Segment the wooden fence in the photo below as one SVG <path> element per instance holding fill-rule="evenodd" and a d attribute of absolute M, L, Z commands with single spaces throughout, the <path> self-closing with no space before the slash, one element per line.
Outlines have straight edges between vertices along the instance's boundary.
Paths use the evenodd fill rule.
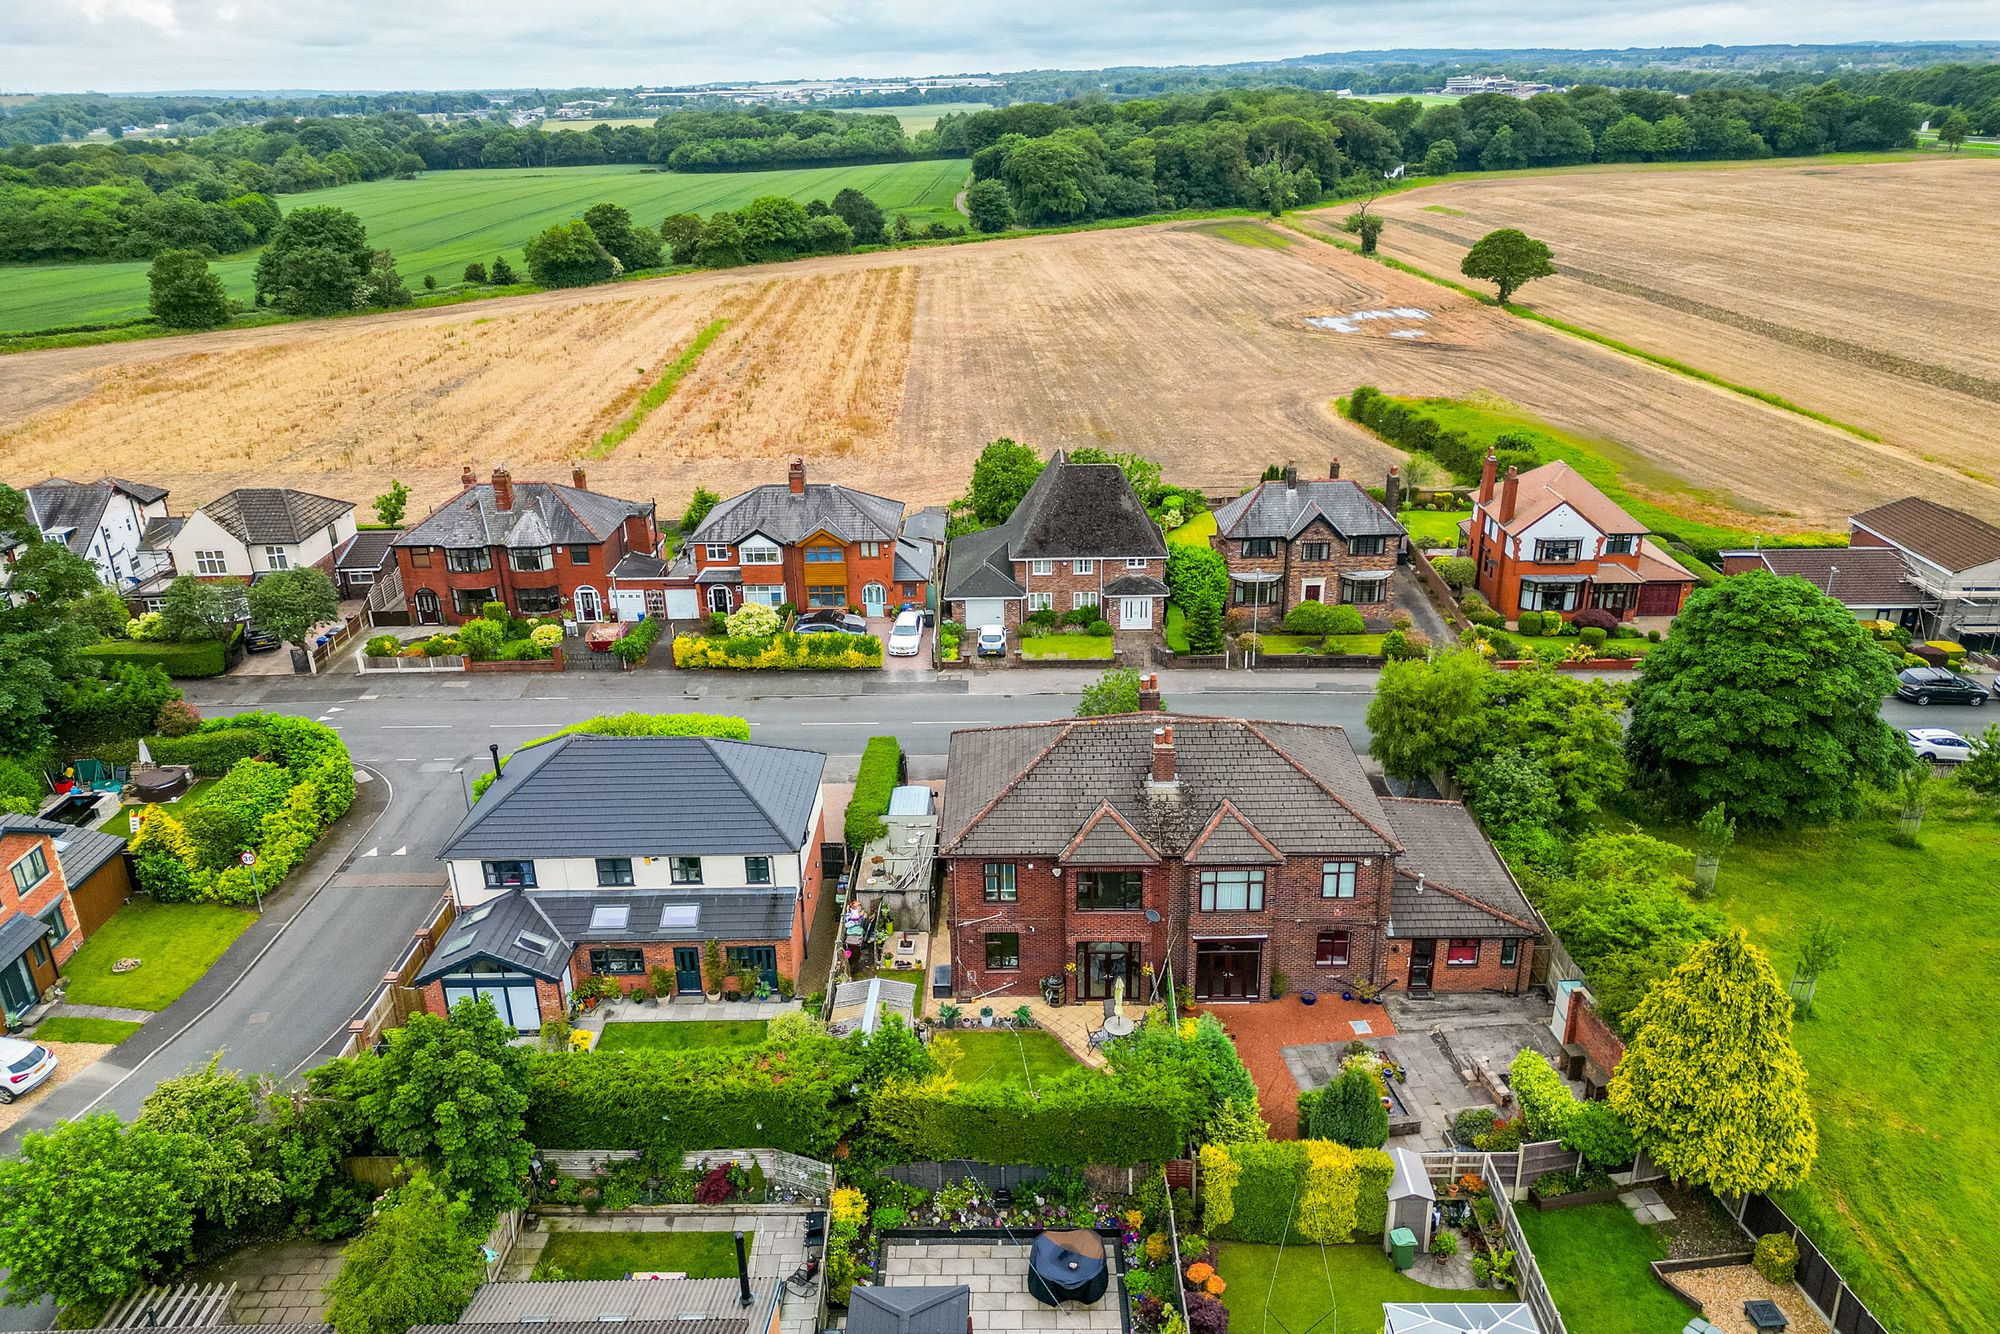
<path fill-rule="evenodd" d="M 489 1283 L 497 1281 L 523 1227 L 524 1211 L 516 1209 L 501 1216 L 485 1244 L 486 1265 L 485 1270 L 485 1281 Z"/>
<path fill-rule="evenodd" d="M 1724 1206 L 1752 1240 L 1766 1233 L 1783 1233 L 1791 1236 L 1797 1245 L 1799 1257 L 1795 1278 L 1799 1287 L 1836 1334 L 1886 1334 L 1886 1328 L 1848 1284 L 1825 1255 L 1779 1206 L 1759 1193 L 1736 1199 L 1723 1198 Z"/>
<path fill-rule="evenodd" d="M 1481 1177 L 1496 1194 L 1505 1193 L 1519 1200 L 1539 1176 L 1552 1171 L 1578 1171 L 1585 1165 L 1581 1154 L 1554 1140 L 1523 1144 L 1515 1152 L 1434 1151 L 1421 1154 L 1428 1176 L 1435 1185 L 1446 1185 L 1469 1173 Z M 1664 1179 L 1665 1174 L 1641 1152 L 1627 1171 L 1609 1174 L 1621 1185 L 1634 1185 Z"/>
<path fill-rule="evenodd" d="M 1530 1245 L 1518 1221 L 1507 1191 L 1493 1190 L 1489 1193 L 1495 1202 L 1497 1217 L 1508 1246 L 1515 1252 L 1515 1284 L 1520 1298 L 1535 1314 L 1542 1334 L 1566 1334 L 1566 1326 L 1542 1276 Z M 1501 1165 L 1489 1157 L 1495 1174 Z"/>

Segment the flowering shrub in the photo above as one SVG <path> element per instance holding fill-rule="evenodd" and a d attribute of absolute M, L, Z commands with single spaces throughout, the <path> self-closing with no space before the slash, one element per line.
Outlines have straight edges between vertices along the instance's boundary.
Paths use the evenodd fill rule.
<path fill-rule="evenodd" d="M 849 670 L 881 667 L 883 656 L 883 644 L 877 637 L 830 634 L 802 636 L 788 633 L 764 637 L 727 636 L 720 638 L 682 635 L 673 642 L 675 666 L 688 669 L 755 670 Z"/>
<path fill-rule="evenodd" d="M 196 706 L 182 698 L 172 698 L 161 704 L 155 722 L 155 729 L 158 735 L 171 738 L 183 737 L 193 732 L 200 726 L 202 720 Z"/>
<path fill-rule="evenodd" d="M 721 1164 L 708 1169 L 696 1188 L 695 1197 L 696 1203 L 711 1205 L 719 1204 L 727 1200 L 731 1189 L 729 1165 Z"/>
<path fill-rule="evenodd" d="M 1205 1262 L 1198 1261 L 1188 1266 L 1186 1276 L 1189 1281 L 1198 1285 L 1206 1282 L 1215 1272 L 1212 1265 Z"/>
<path fill-rule="evenodd" d="M 1202 1286 L 1205 1292 L 1211 1296 L 1220 1297 L 1227 1287 L 1220 1275 L 1212 1274 Z"/>

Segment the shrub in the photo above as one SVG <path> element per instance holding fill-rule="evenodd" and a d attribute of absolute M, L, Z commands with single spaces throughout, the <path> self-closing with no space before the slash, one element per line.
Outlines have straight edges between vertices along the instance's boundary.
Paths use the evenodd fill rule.
<path fill-rule="evenodd" d="M 1758 1238 L 1753 1251 L 1752 1264 L 1762 1276 L 1772 1283 L 1783 1285 L 1793 1282 L 1799 1257 L 1797 1245 L 1791 1235 L 1784 1233 L 1767 1233 Z"/>
<path fill-rule="evenodd" d="M 1449 587 L 1456 591 L 1462 591 L 1471 587 L 1476 580 L 1476 564 L 1471 557 L 1450 556 L 1433 559 L 1432 564 L 1434 569 Z"/>
<path fill-rule="evenodd" d="M 1062 625 L 1083 628 L 1087 627 L 1100 618 L 1100 611 L 1095 605 L 1073 608 L 1061 616 L 1060 621 Z"/>
<path fill-rule="evenodd" d="M 403 647 L 401 641 L 392 635 L 384 634 L 369 638 L 364 647 L 364 654 L 373 657 L 392 657 L 399 656 Z"/>
<path fill-rule="evenodd" d="M 1516 627 L 1519 634 L 1526 636 L 1537 636 L 1543 633 L 1544 622 L 1544 613 L 1538 610 L 1527 610 L 1520 613 Z"/>
<path fill-rule="evenodd" d="M 1324 636 L 1334 633 L 1331 627 L 1332 609 L 1319 600 L 1304 600 L 1294 605 L 1285 615 L 1283 623 L 1286 631 L 1299 635 Z"/>
<path fill-rule="evenodd" d="M 224 641 L 210 640 L 184 643 L 125 640 L 102 643 L 83 651 L 85 655 L 110 663 L 126 662 L 155 665 L 166 671 L 169 676 L 179 679 L 200 678 L 221 675 L 227 666 Z"/>
<path fill-rule="evenodd" d="M 881 837 L 887 832 L 883 817 L 888 807 L 893 789 L 900 779 L 901 759 L 899 743 L 894 736 L 870 737 L 865 745 L 845 817 L 844 836 L 848 847 L 857 850 L 872 839 Z"/>
<path fill-rule="evenodd" d="M 1619 627 L 1619 619 L 1614 613 L 1597 608 L 1585 608 L 1574 612 L 1569 621 L 1579 633 L 1588 628 L 1600 629 L 1607 636 Z"/>
<path fill-rule="evenodd" d="M 1631 1161 L 1635 1153 L 1635 1145 L 1629 1129 L 1607 1101 L 1597 1100 L 1580 1103 L 1561 1138 L 1565 1146 L 1582 1153 L 1588 1163 L 1597 1168 L 1612 1168 Z"/>
<path fill-rule="evenodd" d="M 1514 1058 L 1509 1069 L 1510 1083 L 1529 1134 L 1537 1140 L 1562 1138 L 1576 1112 L 1578 1102 L 1544 1056 L 1533 1048 L 1524 1048 Z"/>
<path fill-rule="evenodd" d="M 1358 1233 L 1380 1232 L 1386 1217 L 1386 1191 L 1393 1168 L 1389 1157 L 1378 1149 L 1354 1149 L 1321 1140 L 1202 1146 L 1201 1157 L 1204 1193 L 1203 1231 L 1212 1236 L 1275 1244 L 1291 1239 L 1332 1244 L 1351 1241 Z"/>
<path fill-rule="evenodd" d="M 1584 645 L 1594 650 L 1600 649 L 1606 643 L 1607 633 L 1603 628 L 1593 625 L 1581 626 L 1577 636 Z"/>
<path fill-rule="evenodd" d="M 1499 1118 L 1494 1109 L 1483 1107 L 1465 1109 L 1455 1117 L 1452 1124 L 1454 1137 L 1463 1144 L 1472 1144 L 1478 1136 L 1489 1133 Z"/>
<path fill-rule="evenodd" d="M 956 1085 L 945 1079 L 891 1079 L 871 1099 L 867 1120 L 870 1134 L 891 1157 L 903 1161 L 966 1158 L 998 1163 L 1033 1163 L 1080 1168 L 1091 1163 L 1129 1164 L 1164 1161 L 1181 1156 L 1207 1109 L 1201 1097 L 1179 1080 L 1103 1074 L 1080 1069 L 1039 1083 L 1036 1091 L 987 1083 Z"/>
<path fill-rule="evenodd" d="M 1098 638 L 1109 638 L 1113 636 L 1113 628 L 1108 621 L 1101 619 L 1095 619 L 1086 628 L 1086 634 L 1091 637 Z"/>
<path fill-rule="evenodd" d="M 673 641 L 674 665 L 686 669 L 760 670 L 854 670 L 881 667 L 883 650 L 882 641 L 871 636 L 779 634 L 768 639 L 749 638 L 682 636 Z"/>
<path fill-rule="evenodd" d="M 255 728 L 233 726 L 235 719 L 225 718 L 200 724 L 196 731 L 179 737 L 161 735 L 147 739 L 150 752 L 157 763 L 165 765 L 187 765 L 200 777 L 220 777 L 241 760 L 263 754 L 266 746 L 266 734 Z M 130 766 L 137 760 L 137 740 L 130 740 L 92 748 L 93 756 L 106 764 Z"/>
<path fill-rule="evenodd" d="M 498 657 L 505 635 L 504 624 L 483 616 L 468 620 L 459 628 L 457 637 L 464 654 L 473 661 L 488 661 Z"/>
<path fill-rule="evenodd" d="M 663 618 L 649 616 L 642 619 L 628 632 L 612 643 L 610 650 L 625 666 L 632 667 L 644 661 L 661 633 L 665 623 Z M 676 644 L 676 659 L 678 664 L 678 644 Z"/>

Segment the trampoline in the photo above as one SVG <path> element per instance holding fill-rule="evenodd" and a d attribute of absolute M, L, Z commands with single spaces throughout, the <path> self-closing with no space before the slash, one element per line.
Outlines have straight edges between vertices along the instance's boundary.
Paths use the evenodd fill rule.
<path fill-rule="evenodd" d="M 1109 1273 L 1103 1242 L 1097 1234 L 1086 1229 L 1044 1233 L 1035 1240 L 1031 1249 L 1028 1285 L 1029 1293 L 1040 1302 L 1053 1306 L 1068 1302 L 1090 1305 L 1101 1299 L 1109 1287 Z"/>

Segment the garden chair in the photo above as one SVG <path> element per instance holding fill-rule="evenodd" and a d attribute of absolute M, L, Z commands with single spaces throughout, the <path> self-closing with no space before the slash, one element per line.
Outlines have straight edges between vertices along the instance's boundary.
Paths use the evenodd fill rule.
<path fill-rule="evenodd" d="M 1105 1027 L 1088 1031 L 1088 1049 L 1097 1050 L 1109 1045 L 1115 1038 Z"/>

